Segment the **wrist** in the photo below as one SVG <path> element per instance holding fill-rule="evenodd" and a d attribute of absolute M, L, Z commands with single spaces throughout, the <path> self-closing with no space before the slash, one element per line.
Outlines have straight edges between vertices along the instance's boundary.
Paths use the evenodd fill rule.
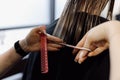
<path fill-rule="evenodd" d="M 16 53 L 17 53 L 21 56 L 23 57 L 27 55 L 29 52 L 28 52 L 26 48 L 25 50 L 25 47 L 21 41 L 16 41 L 18 42 L 15 42 L 14 46 Z"/>
<path fill-rule="evenodd" d="M 26 52 L 30 52 L 27 46 L 27 44 L 25 40 L 20 40 L 19 43 L 22 49 Z"/>
<path fill-rule="evenodd" d="M 107 25 L 106 23 L 106 30 L 108 38 L 109 43 L 113 38 L 114 38 L 119 36 L 120 34 L 120 22 L 116 21 L 109 21 Z"/>

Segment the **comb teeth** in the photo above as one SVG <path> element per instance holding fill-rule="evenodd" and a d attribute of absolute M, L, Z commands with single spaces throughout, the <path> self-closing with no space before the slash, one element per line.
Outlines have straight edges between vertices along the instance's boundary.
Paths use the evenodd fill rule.
<path fill-rule="evenodd" d="M 41 38 L 40 42 L 41 48 L 41 73 L 47 73 L 48 71 L 48 61 L 47 48 L 47 38 L 45 34 L 44 33 L 40 33 L 40 38 L 41 36 L 40 40 Z"/>

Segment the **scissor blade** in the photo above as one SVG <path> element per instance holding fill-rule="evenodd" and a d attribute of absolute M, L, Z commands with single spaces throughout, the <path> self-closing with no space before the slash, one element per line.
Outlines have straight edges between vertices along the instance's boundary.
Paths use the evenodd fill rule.
<path fill-rule="evenodd" d="M 68 47 L 76 49 L 84 50 L 91 51 L 90 49 L 83 47 L 77 47 L 69 44 L 63 43 L 58 43 L 58 44 Z"/>

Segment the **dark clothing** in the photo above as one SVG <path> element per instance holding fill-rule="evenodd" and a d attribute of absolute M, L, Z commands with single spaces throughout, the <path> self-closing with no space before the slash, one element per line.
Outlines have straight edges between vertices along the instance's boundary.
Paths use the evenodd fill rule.
<path fill-rule="evenodd" d="M 116 15 L 116 20 L 119 20 L 120 22 L 120 14 Z"/>
<path fill-rule="evenodd" d="M 40 65 L 40 53 L 38 52 L 30 54 L 28 62 L 26 65 L 26 68 L 24 73 L 23 80 L 109 80 L 109 70 L 110 66 L 109 59 L 109 51 L 107 50 L 103 52 L 103 53 L 99 55 L 94 57 L 88 58 L 81 64 L 76 63 L 74 62 L 75 54 L 74 56 L 68 48 L 68 50 L 67 52 L 63 54 L 62 51 L 64 51 L 64 49 L 58 52 L 48 52 L 49 66 L 49 70 L 48 74 L 41 74 Z M 58 21 L 54 21 L 51 25 L 48 26 L 47 32 L 52 34 L 52 33 L 57 22 Z M 102 18 L 101 17 L 101 22 L 103 22 L 107 21 L 106 19 Z"/>

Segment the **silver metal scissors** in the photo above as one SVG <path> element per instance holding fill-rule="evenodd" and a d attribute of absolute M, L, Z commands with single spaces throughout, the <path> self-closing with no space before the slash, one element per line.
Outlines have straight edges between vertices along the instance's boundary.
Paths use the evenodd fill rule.
<path fill-rule="evenodd" d="M 90 49 L 83 47 L 77 47 L 69 44 L 63 43 L 56 43 L 67 47 L 68 47 L 76 49 L 83 50 L 92 51 Z"/>
<path fill-rule="evenodd" d="M 63 43 L 55 43 L 61 45 L 72 48 L 76 49 L 83 50 L 91 51 L 92 50 L 84 47 L 77 47 L 69 44 Z M 43 32 L 44 34 L 48 36 L 51 35 L 49 34 L 44 31 Z M 41 33 L 41 32 L 40 31 L 40 33 Z M 54 42 L 53 41 L 53 43 L 54 43 Z"/>

